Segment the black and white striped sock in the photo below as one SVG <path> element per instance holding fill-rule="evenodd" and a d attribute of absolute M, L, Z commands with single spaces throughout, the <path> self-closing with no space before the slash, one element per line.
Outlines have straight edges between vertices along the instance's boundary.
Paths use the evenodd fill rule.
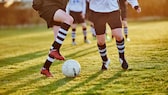
<path fill-rule="evenodd" d="M 76 29 L 72 29 L 71 38 L 72 36 L 72 41 L 75 41 L 76 35 Z"/>
<path fill-rule="evenodd" d="M 98 48 L 98 50 L 103 61 L 104 62 L 106 62 L 108 60 L 107 55 L 106 44 L 105 44 L 101 46 L 97 44 Z"/>
<path fill-rule="evenodd" d="M 118 48 L 119 56 L 120 58 L 124 59 L 124 54 L 125 50 L 124 52 L 125 48 L 124 39 L 120 41 L 117 41 L 116 39 L 117 50 Z"/>
<path fill-rule="evenodd" d="M 64 22 L 61 26 L 61 27 L 58 32 L 57 36 L 50 49 L 49 54 L 51 50 L 55 49 L 59 51 L 60 48 L 67 34 L 68 28 L 69 30 L 70 25 L 69 25 L 65 23 Z M 43 68 L 47 69 L 48 71 L 51 65 L 54 61 L 55 59 L 49 55 L 48 56 L 44 64 Z"/>
<path fill-rule="evenodd" d="M 69 30 L 70 25 L 66 24 L 67 23 L 62 23 L 62 24 L 58 32 L 57 36 L 55 40 L 56 42 L 53 46 L 55 47 L 53 48 L 59 50 L 67 34 L 68 28 Z"/>
<path fill-rule="evenodd" d="M 87 31 L 86 30 L 88 29 L 84 28 L 83 29 L 84 40 L 88 39 L 87 38 Z"/>
<path fill-rule="evenodd" d="M 127 38 L 128 32 L 128 27 L 124 27 L 124 33 L 126 36 Z"/>

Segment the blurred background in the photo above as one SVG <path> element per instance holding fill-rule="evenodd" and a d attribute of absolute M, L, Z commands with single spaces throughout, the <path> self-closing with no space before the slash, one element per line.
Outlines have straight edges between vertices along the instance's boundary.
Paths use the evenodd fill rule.
<path fill-rule="evenodd" d="M 28 25 L 37 25 L 46 23 L 41 19 L 35 10 L 32 9 L 32 0 L 0 0 L 0 27 L 8 26 L 23 25 L 21 26 Z M 168 0 L 139 0 L 140 5 L 142 9 L 142 12 L 138 14 L 135 10 L 131 8 L 131 6 L 128 7 L 128 20 L 154 20 L 167 19 L 168 15 L 168 10 L 167 12 L 168 6 Z"/>

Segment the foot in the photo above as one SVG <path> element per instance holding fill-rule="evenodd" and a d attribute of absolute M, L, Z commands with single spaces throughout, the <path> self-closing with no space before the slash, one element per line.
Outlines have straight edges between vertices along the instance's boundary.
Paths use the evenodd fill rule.
<path fill-rule="evenodd" d="M 128 64 L 126 60 L 124 59 L 119 58 L 120 64 L 121 62 L 121 67 L 125 70 L 129 69 L 128 68 Z"/>
<path fill-rule="evenodd" d="M 108 68 L 109 63 L 110 65 L 110 60 L 108 59 L 107 61 L 102 63 L 102 67 L 101 70 L 107 70 Z"/>
<path fill-rule="evenodd" d="M 73 46 L 77 44 L 76 43 L 74 40 L 72 43 Z"/>
<path fill-rule="evenodd" d="M 85 38 L 84 43 L 90 44 L 91 43 L 87 38 L 86 40 Z"/>
<path fill-rule="evenodd" d="M 130 38 L 126 38 L 127 41 L 130 41 Z"/>
<path fill-rule="evenodd" d="M 59 51 L 54 49 L 53 51 L 52 49 L 49 55 L 52 57 L 53 57 L 58 60 L 65 60 L 65 59 L 59 52 Z"/>
<path fill-rule="evenodd" d="M 46 69 L 42 69 L 41 72 L 41 74 L 45 75 L 47 77 L 53 77 L 53 75 L 49 72 L 50 71 Z"/>

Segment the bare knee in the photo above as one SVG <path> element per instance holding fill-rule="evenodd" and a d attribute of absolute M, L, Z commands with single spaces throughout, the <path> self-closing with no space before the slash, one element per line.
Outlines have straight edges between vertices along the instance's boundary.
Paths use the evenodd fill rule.
<path fill-rule="evenodd" d="M 102 41 L 97 41 L 98 45 L 102 46 L 103 45 L 106 43 Z"/>
<path fill-rule="evenodd" d="M 123 40 L 122 28 L 117 28 L 112 30 L 113 33 L 112 33 L 116 40 L 119 41 Z"/>
<path fill-rule="evenodd" d="M 72 16 L 68 15 L 67 16 L 67 17 L 64 21 L 64 23 L 66 23 L 70 25 L 72 25 L 74 20 Z"/>
<path fill-rule="evenodd" d="M 104 45 L 105 43 L 105 38 L 104 34 L 102 35 L 96 35 L 97 40 L 97 44 L 100 45 Z"/>
<path fill-rule="evenodd" d="M 117 36 L 114 38 L 118 41 L 120 41 L 124 39 L 124 37 L 122 36 Z"/>
<path fill-rule="evenodd" d="M 60 9 L 56 11 L 53 18 L 54 21 L 67 23 L 67 24 L 71 25 L 73 22 L 74 21 L 72 16 L 68 15 L 70 14 L 65 13 L 65 11 L 64 11 Z"/>

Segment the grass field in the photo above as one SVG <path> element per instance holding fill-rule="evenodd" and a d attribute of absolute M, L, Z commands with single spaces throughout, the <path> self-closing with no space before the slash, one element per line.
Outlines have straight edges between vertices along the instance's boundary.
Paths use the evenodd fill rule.
<path fill-rule="evenodd" d="M 118 60 L 118 55 L 114 39 L 107 42 L 108 57 L 110 58 L 111 62 L 109 70 L 102 72 L 100 71 L 101 65 L 101 59 L 99 54 L 97 48 L 96 40 L 93 40 L 90 32 L 88 32 L 88 36 L 92 43 L 90 44 L 84 44 L 83 40 L 83 36 L 80 27 L 78 27 L 77 40 L 77 45 L 72 47 L 71 43 L 71 37 L 70 32 L 65 40 L 63 45 L 61 49 L 61 53 L 68 59 L 74 59 L 78 61 L 81 65 L 81 72 L 79 77 L 73 78 L 67 78 L 62 74 L 61 69 L 62 65 L 64 61 L 55 61 L 51 67 L 51 71 L 55 78 L 46 78 L 40 74 L 40 70 L 43 65 L 48 53 L 49 48 L 53 41 L 53 37 L 52 30 L 48 29 L 44 26 L 31 27 L 27 28 L 6 28 L 0 29 L 0 95 L 66 95 L 82 94 L 89 95 L 131 95 L 168 95 L 168 19 L 163 21 L 149 21 L 129 22 L 129 36 L 131 40 L 130 42 L 125 42 L 126 47 L 125 51 L 126 57 L 129 63 L 129 68 L 127 71 L 123 71 Z M 108 30 L 108 34 L 110 34 L 110 30 Z"/>

